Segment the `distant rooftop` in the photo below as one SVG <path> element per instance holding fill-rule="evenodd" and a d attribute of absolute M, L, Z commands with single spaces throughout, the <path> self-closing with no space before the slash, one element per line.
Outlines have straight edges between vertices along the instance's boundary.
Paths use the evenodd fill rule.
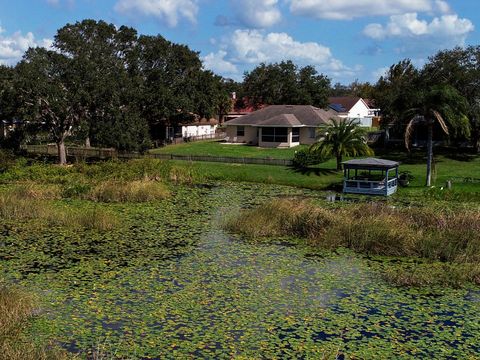
<path fill-rule="evenodd" d="M 354 105 L 358 103 L 358 101 L 362 100 L 363 99 L 359 97 L 355 97 L 346 96 L 342 97 L 330 97 L 328 100 L 330 108 L 331 108 L 337 112 L 342 113 L 346 113 L 350 111 Z M 368 107 L 369 107 L 369 105 L 367 101 L 363 100 Z"/>

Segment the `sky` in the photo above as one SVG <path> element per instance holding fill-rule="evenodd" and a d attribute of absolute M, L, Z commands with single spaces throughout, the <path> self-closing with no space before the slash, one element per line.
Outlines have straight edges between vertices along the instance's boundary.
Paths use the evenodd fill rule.
<path fill-rule="evenodd" d="M 437 51 L 457 46 L 480 45 L 480 0 L 474 0 L 12 0 L 0 0 L 0 64 L 15 65 L 28 47 L 39 46 L 50 47 L 57 30 L 66 24 L 88 19 L 104 20 L 117 26 L 124 25 L 136 28 L 140 34 L 160 35 L 173 42 L 185 44 L 199 53 L 205 68 L 225 77 L 241 81 L 245 72 L 263 62 L 268 63 L 291 60 L 300 66 L 313 65 L 319 73 L 325 74 L 335 83 L 350 84 L 353 80 L 376 82 L 392 64 L 409 57 L 419 68 Z"/>

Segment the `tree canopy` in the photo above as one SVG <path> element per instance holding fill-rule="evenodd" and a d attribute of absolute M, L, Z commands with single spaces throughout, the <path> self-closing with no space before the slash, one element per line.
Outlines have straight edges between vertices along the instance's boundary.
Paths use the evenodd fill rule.
<path fill-rule="evenodd" d="M 245 74 L 243 85 L 243 90 L 251 103 L 257 107 L 264 104 L 273 105 L 282 104 L 301 105 L 313 105 L 322 108 L 328 106 L 328 97 L 330 86 L 330 79 L 322 74 L 318 74 L 313 66 L 307 66 L 300 68 L 291 61 L 283 61 L 279 63 L 269 64 L 262 63 L 250 72 Z"/>
<path fill-rule="evenodd" d="M 119 27 L 102 21 L 84 20 L 73 24 L 68 24 L 57 31 L 52 50 L 38 48 L 28 50 L 23 59 L 15 68 L 0 67 L 0 100 L 2 116 L 11 117 L 20 116 L 31 121 L 47 123 L 53 140 L 63 147 L 67 138 L 82 140 L 97 146 L 110 146 L 127 150 L 142 150 L 149 147 L 153 128 L 159 124 L 164 127 L 194 117 L 210 117 L 229 110 L 231 102 L 222 78 L 204 69 L 198 53 L 191 50 L 186 46 L 173 43 L 160 36 L 138 36 L 136 29 L 124 26 Z"/>

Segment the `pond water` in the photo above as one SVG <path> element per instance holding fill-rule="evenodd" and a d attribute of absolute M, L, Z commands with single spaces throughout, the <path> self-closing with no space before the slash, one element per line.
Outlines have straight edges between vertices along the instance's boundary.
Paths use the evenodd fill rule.
<path fill-rule="evenodd" d="M 250 207 L 278 196 L 308 196 L 322 201 L 326 194 L 278 186 L 221 184 L 215 187 L 178 188 L 173 198 L 159 203 L 135 205 L 107 205 L 123 217 L 122 225 L 112 233 L 100 234 L 90 231 L 68 231 L 64 229 L 38 229 L 27 231 L 9 224 L 4 225 L 0 251 L 1 272 L 41 294 L 47 312 L 35 322 L 33 332 L 51 335 L 67 349 L 84 354 L 96 349 L 114 358 L 157 359 L 210 358 L 227 359 L 236 358 L 296 359 L 341 358 L 464 358 L 480 356 L 480 293 L 477 287 L 459 290 L 434 288 L 412 289 L 392 287 L 382 280 L 378 269 L 389 264 L 367 259 L 347 251 L 321 252 L 298 245 L 291 239 L 274 239 L 269 243 L 252 243 L 220 230 L 222 219 L 242 207 Z"/>

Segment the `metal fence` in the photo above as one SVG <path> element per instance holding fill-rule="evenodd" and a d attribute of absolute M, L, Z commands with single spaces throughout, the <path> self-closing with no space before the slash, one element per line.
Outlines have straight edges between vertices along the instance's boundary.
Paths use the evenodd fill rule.
<path fill-rule="evenodd" d="M 148 154 L 120 152 L 111 148 L 95 148 L 73 147 L 66 147 L 67 156 L 82 160 L 91 158 L 100 159 L 128 159 L 151 158 L 165 160 L 169 160 L 209 162 L 245 164 L 255 164 L 279 166 L 290 166 L 294 163 L 289 159 L 260 158 L 238 157 L 204 156 L 198 155 L 153 154 Z M 28 153 L 37 155 L 58 156 L 56 145 L 25 145 L 21 148 Z"/>
<path fill-rule="evenodd" d="M 67 157 L 72 157 L 84 159 L 93 158 L 103 159 L 116 158 L 118 154 L 117 150 L 113 148 L 97 148 L 89 147 L 91 148 L 83 147 L 67 146 L 66 151 Z M 24 145 L 20 148 L 30 154 L 58 156 L 58 150 L 56 145 L 49 144 L 47 145 Z"/>

